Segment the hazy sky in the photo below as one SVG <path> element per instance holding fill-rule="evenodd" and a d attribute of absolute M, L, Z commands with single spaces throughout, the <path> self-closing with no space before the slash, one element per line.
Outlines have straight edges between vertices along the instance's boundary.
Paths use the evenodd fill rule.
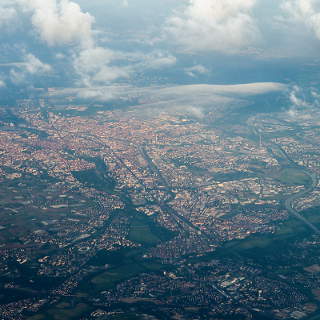
<path fill-rule="evenodd" d="M 0 87 L 3 91 L 12 86 L 46 86 L 55 85 L 92 88 L 117 84 L 169 84 L 217 83 L 262 82 L 267 81 L 292 82 L 300 71 L 317 66 L 320 46 L 320 0 L 134 0 L 0 0 Z"/>

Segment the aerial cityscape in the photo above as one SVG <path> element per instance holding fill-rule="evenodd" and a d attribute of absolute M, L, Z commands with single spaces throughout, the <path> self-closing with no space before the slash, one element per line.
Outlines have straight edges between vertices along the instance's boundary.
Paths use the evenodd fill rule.
<path fill-rule="evenodd" d="M 273 0 L 266 8 L 264 0 L 208 0 L 164 1 L 161 5 L 149 0 L 133 0 L 104 3 L 94 0 L 89 4 L 81 0 L 51 0 L 45 3 L 37 0 L 2 0 L 0 4 L 1 47 L 3 53 L 0 57 L 0 320 L 201 320 L 243 320 L 320 319 L 320 101 L 319 80 L 320 8 L 317 0 L 284 0 L 277 4 Z M 289 31 L 294 30 L 296 42 L 290 42 Z M 287 43 L 282 48 L 277 37 L 286 38 Z M 26 26 L 32 29 L 19 35 Z"/>

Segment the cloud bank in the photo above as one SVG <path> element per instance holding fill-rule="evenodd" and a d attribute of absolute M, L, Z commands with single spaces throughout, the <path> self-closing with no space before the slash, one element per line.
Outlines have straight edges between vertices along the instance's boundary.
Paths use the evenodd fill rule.
<path fill-rule="evenodd" d="M 187 114 L 200 118 L 204 117 L 206 113 L 211 112 L 219 113 L 223 114 L 231 109 L 242 107 L 248 103 L 247 98 L 258 95 L 277 92 L 281 93 L 287 91 L 287 86 L 280 83 L 255 83 L 232 85 L 210 85 L 206 84 L 194 85 L 166 86 L 137 87 L 133 86 L 112 86 L 91 88 L 71 89 L 59 91 L 52 97 L 55 99 L 60 97 L 73 95 L 80 99 L 107 103 L 105 102 L 125 100 L 126 104 L 140 110 L 145 115 L 156 116 L 161 112 Z"/>
<path fill-rule="evenodd" d="M 17 13 L 15 8 L 14 7 L 10 7 L 4 4 L 0 5 L 0 28 L 10 27 L 11 22 L 17 17 Z"/>
<path fill-rule="evenodd" d="M 281 8 L 290 20 L 294 23 L 299 23 L 306 26 L 311 32 L 313 32 L 316 37 L 320 40 L 320 6 L 319 1 L 313 0 L 285 0 L 282 4 Z"/>
<path fill-rule="evenodd" d="M 92 46 L 93 41 L 92 36 L 92 25 L 94 21 L 94 18 L 91 14 L 83 12 L 78 4 L 72 1 L 66 0 L 20 0 L 20 5 L 22 5 L 23 9 L 31 12 L 31 21 L 43 41 L 44 41 L 50 46 L 73 44 L 79 44 L 85 47 Z"/>
<path fill-rule="evenodd" d="M 110 49 L 99 45 L 95 36 L 96 31 L 93 27 L 95 19 L 89 12 L 83 12 L 79 5 L 75 1 L 67 0 L 16 0 L 23 12 L 29 14 L 31 23 L 34 29 L 42 41 L 50 47 L 55 47 L 62 48 L 69 51 L 68 56 L 59 54 L 65 59 L 70 59 L 70 65 L 77 76 L 79 84 L 89 86 L 104 84 L 120 78 L 127 78 L 129 74 L 127 69 L 114 65 L 114 61 L 117 60 L 116 54 Z M 42 72 L 41 68 L 35 70 Z"/>
<path fill-rule="evenodd" d="M 252 13 L 253 8 L 256 4 L 256 0 L 189 0 L 187 5 L 182 12 L 176 12 L 173 16 L 168 19 L 168 30 L 173 36 L 175 40 L 187 50 L 195 52 L 200 51 L 216 51 L 230 53 L 235 53 L 245 50 L 256 42 L 260 35 L 260 33 Z"/>
<path fill-rule="evenodd" d="M 223 111 L 229 107 L 239 107 L 244 105 L 245 103 L 244 99 L 253 96 L 275 92 L 281 92 L 287 89 L 285 85 L 278 83 L 248 83 L 250 84 L 226 85 L 211 85 L 205 84 L 176 86 L 150 89 L 146 91 L 139 100 L 142 106 L 147 107 L 154 107 L 162 109 L 183 111 L 188 110 L 198 110 L 199 114 L 203 114 L 204 110 L 215 111 Z"/>
<path fill-rule="evenodd" d="M 30 53 L 25 53 L 24 58 L 23 57 L 24 62 L 13 64 L 13 67 L 10 72 L 10 78 L 13 83 L 17 85 L 20 84 L 26 84 L 27 82 L 27 77 L 30 75 L 41 75 L 46 74 L 52 72 L 52 67 L 48 64 L 44 63 L 39 59 L 37 57 Z"/>
<path fill-rule="evenodd" d="M 260 61 L 269 60 L 287 55 L 305 54 L 306 48 L 315 47 L 310 53 L 317 52 L 317 44 L 320 49 L 320 4 L 318 0 L 267 0 L 218 0 L 163 0 L 165 5 L 161 5 L 145 0 L 133 1 L 70 0 L 2 0 L 0 4 L 0 25 L 2 31 L 0 51 L 7 52 L 5 57 L 0 57 L 1 75 L 8 88 L 12 83 L 24 85 L 27 81 L 39 83 L 37 76 L 47 80 L 51 75 L 53 80 L 48 86 L 55 86 L 59 83 L 68 85 L 72 82 L 75 87 L 87 87 L 87 93 L 118 83 L 126 83 L 130 88 L 135 81 L 141 86 L 168 83 L 177 84 L 209 82 L 213 83 L 265 81 L 259 74 L 264 72 Z M 288 81 L 271 68 L 265 72 L 267 81 Z M 136 25 L 138 11 L 143 8 L 144 16 L 140 24 Z M 243 70 L 248 66 L 248 76 L 244 73 L 238 75 L 236 70 Z M 17 55 L 10 60 L 12 51 Z M 112 9 L 115 16 L 112 26 Z M 19 29 L 20 34 L 13 33 Z M 269 76 L 273 71 L 275 76 Z M 10 30 L 5 38 L 9 26 Z"/>

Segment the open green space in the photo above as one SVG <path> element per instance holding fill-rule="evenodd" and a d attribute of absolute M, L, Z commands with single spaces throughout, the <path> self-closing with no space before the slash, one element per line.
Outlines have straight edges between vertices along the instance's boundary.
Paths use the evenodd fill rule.
<path fill-rule="evenodd" d="M 175 233 L 163 227 L 157 223 L 154 216 L 150 217 L 133 209 L 125 211 L 119 212 L 118 211 L 117 215 L 124 215 L 130 218 L 130 223 L 128 235 L 128 239 L 135 243 L 141 244 L 142 246 L 149 247 L 154 246 L 163 241 L 167 241 L 171 239 L 175 236 Z"/>
<path fill-rule="evenodd" d="M 318 227 L 320 227 L 320 207 L 314 207 L 303 211 L 301 213 L 307 220 L 313 224 Z"/>
<path fill-rule="evenodd" d="M 99 271 L 90 275 L 84 280 L 73 294 L 78 297 L 84 297 L 84 292 L 89 296 L 94 296 L 102 291 L 112 289 L 119 283 L 134 277 L 142 273 L 155 272 L 163 270 L 164 266 L 155 259 L 142 258 L 146 248 L 151 247 L 162 241 L 171 239 L 175 234 L 160 226 L 153 217 L 149 217 L 131 208 L 126 210 L 120 210 L 113 213 L 113 219 L 117 219 L 122 215 L 126 216 L 129 220 L 129 232 L 128 237 L 131 241 L 143 245 L 136 248 L 124 248 L 113 251 L 101 250 L 89 261 L 88 265 L 100 267 Z M 90 312 L 90 308 L 86 305 L 81 303 L 72 307 L 68 301 L 64 300 L 63 301 L 46 311 L 29 318 L 27 320 L 63 320 L 68 319 L 72 320 L 77 319 Z M 134 314 L 129 314 L 120 319 L 137 319 Z"/>
<path fill-rule="evenodd" d="M 130 230 L 128 235 L 128 239 L 136 243 L 138 243 L 144 245 L 155 245 L 161 241 L 160 237 L 156 234 L 155 226 L 152 226 L 151 219 L 148 219 L 148 218 L 141 215 L 137 215 L 134 219 L 133 217 L 130 227 Z"/>
<path fill-rule="evenodd" d="M 149 217 L 133 209 L 131 210 L 116 211 L 114 219 L 119 218 L 119 215 L 124 215 L 129 218 L 130 223 L 129 228 L 128 239 L 143 246 L 136 248 L 125 248 L 114 251 L 108 251 L 102 250 L 94 257 L 90 260 L 89 264 L 97 266 L 102 266 L 107 265 L 107 270 L 96 274 L 86 281 L 86 285 L 80 287 L 79 290 L 85 292 L 95 292 L 110 289 L 114 287 L 118 283 L 126 280 L 145 272 L 159 271 L 164 267 L 157 260 L 153 260 L 142 258 L 146 248 L 151 247 L 163 241 L 171 239 L 174 235 L 174 233 L 157 224 L 153 217 Z"/>
<path fill-rule="evenodd" d="M 133 264 L 133 265 L 128 264 L 120 267 L 114 268 L 107 272 L 105 272 L 93 278 L 91 281 L 95 286 L 98 289 L 104 290 L 113 288 L 117 283 L 131 278 L 139 274 L 144 271 L 144 269 L 141 265 L 137 264 Z"/>
<path fill-rule="evenodd" d="M 113 288 L 117 283 L 127 280 L 140 274 L 140 273 L 147 272 L 158 271 L 162 269 L 163 265 L 159 263 L 155 262 L 148 261 L 144 262 L 145 261 L 140 261 L 136 258 L 134 259 L 128 259 L 124 265 L 120 265 L 109 269 L 109 270 L 98 275 L 91 279 L 91 283 L 93 284 L 94 291 L 105 290 Z"/>
<path fill-rule="evenodd" d="M 100 191 L 104 191 L 106 192 L 114 189 L 115 185 L 115 182 L 110 178 L 105 177 L 107 176 L 103 176 L 95 169 L 88 169 L 90 170 L 77 171 L 73 171 L 71 172 L 74 177 L 80 182 L 89 187 L 95 188 L 96 189 Z"/>
<path fill-rule="evenodd" d="M 232 171 L 234 172 L 222 173 L 217 173 L 213 174 L 213 178 L 218 181 L 220 182 L 224 182 L 233 181 L 244 179 L 251 178 L 255 176 L 253 173 L 238 171 Z"/>
<path fill-rule="evenodd" d="M 271 253 L 275 250 L 278 251 L 283 249 L 286 250 L 288 243 L 292 243 L 296 239 L 306 236 L 310 235 L 310 231 L 309 227 L 294 217 L 290 217 L 290 218 L 281 224 L 277 229 L 275 233 L 271 234 L 258 234 L 242 240 L 237 240 L 229 242 L 224 245 L 223 249 L 228 251 L 230 250 L 242 254 L 253 252 L 259 250 L 261 256 L 264 252 L 267 253 Z M 316 225 L 320 225 L 320 210 L 319 206 L 314 208 L 308 209 L 300 213 L 306 218 L 306 219 Z"/>
<path fill-rule="evenodd" d="M 320 314 L 316 314 L 318 315 L 315 315 L 307 319 L 308 320 L 320 320 Z"/>
<path fill-rule="evenodd" d="M 90 312 L 90 307 L 86 304 L 80 303 L 74 306 L 69 305 L 71 304 L 66 303 L 62 303 L 60 304 L 59 304 L 55 307 L 47 310 L 46 312 L 27 318 L 27 320 L 75 320 L 79 319 L 82 315 L 88 312 Z"/>
<path fill-rule="evenodd" d="M 107 270 L 95 274 L 83 281 L 77 291 L 80 292 L 85 292 L 93 295 L 100 291 L 107 290 L 113 288 L 116 284 L 136 276 L 142 273 L 155 272 L 163 269 L 165 266 L 155 259 L 147 259 L 143 258 L 144 248 L 125 248 L 112 252 L 103 250 L 98 253 L 96 257 L 92 258 L 89 264 L 99 266 L 108 265 Z"/>
<path fill-rule="evenodd" d="M 126 313 L 128 314 L 123 314 L 113 315 L 108 318 L 108 319 L 113 320 L 140 320 L 141 318 L 142 317 L 133 313 Z"/>
<path fill-rule="evenodd" d="M 308 185 L 312 183 L 311 179 L 306 173 L 301 170 L 293 168 L 286 168 L 282 170 L 281 170 L 277 178 L 280 182 L 289 185 Z"/>
<path fill-rule="evenodd" d="M 265 256 L 285 256 L 285 254 L 292 243 L 299 239 L 310 236 L 311 233 L 309 227 L 294 217 L 291 217 L 282 223 L 277 229 L 275 233 L 260 234 L 256 234 L 241 240 L 235 240 L 226 242 L 222 247 L 211 253 L 206 254 L 202 256 L 190 258 L 190 262 L 194 263 L 204 261 L 209 261 L 218 257 L 224 258 L 225 257 L 234 257 L 236 258 L 240 256 L 252 258 L 258 261 L 263 260 Z M 309 221 L 320 227 L 320 207 L 316 207 L 301 212 Z"/>
<path fill-rule="evenodd" d="M 44 314 L 41 314 L 37 315 L 27 318 L 27 320 L 41 320 L 45 319 L 45 315 Z"/>

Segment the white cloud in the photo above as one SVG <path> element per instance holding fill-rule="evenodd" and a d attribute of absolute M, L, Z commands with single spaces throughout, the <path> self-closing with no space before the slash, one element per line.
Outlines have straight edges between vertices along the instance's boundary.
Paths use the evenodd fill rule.
<path fill-rule="evenodd" d="M 100 68 L 100 67 L 106 63 L 108 63 L 114 58 L 114 54 L 113 51 L 100 47 L 95 47 L 97 48 L 92 48 L 81 51 L 79 55 L 76 59 L 76 63 L 75 64 L 77 68 L 83 72 L 88 73 L 92 73 L 90 72 L 96 73 Z"/>
<path fill-rule="evenodd" d="M 245 50 L 257 41 L 259 37 L 259 30 L 252 15 L 252 10 L 256 4 L 256 0 L 189 0 L 187 5 L 182 12 L 178 12 L 168 20 L 168 24 L 167 29 L 177 42 L 187 50 L 192 51 L 217 51 L 221 52 L 234 53 Z"/>
<path fill-rule="evenodd" d="M 121 100 L 129 100 L 137 98 L 142 96 L 146 89 L 142 88 L 138 88 L 128 85 L 108 85 L 106 86 L 100 86 L 77 88 L 69 88 L 57 90 L 52 95 L 52 92 L 50 96 L 55 98 L 75 96 L 78 98 L 88 100 L 102 102 L 107 102 L 114 99 Z"/>
<path fill-rule="evenodd" d="M 10 23 L 16 18 L 17 14 L 16 9 L 12 7 L 9 7 L 0 5 L 0 27 L 6 27 L 10 26 Z"/>
<path fill-rule="evenodd" d="M 26 71 L 31 74 L 40 74 L 47 73 L 52 71 L 52 69 L 50 65 L 44 63 L 39 59 L 32 54 L 28 53 L 30 54 L 26 54 L 25 59 L 25 65 L 24 63 L 25 69 Z"/>
<path fill-rule="evenodd" d="M 255 83 L 232 85 L 210 85 L 206 84 L 188 85 L 149 89 L 147 94 L 143 99 L 146 104 L 155 104 L 159 102 L 163 102 L 170 103 L 175 100 L 189 104 L 193 101 L 196 106 L 208 102 L 209 107 L 213 97 L 215 100 L 217 97 L 230 98 L 234 98 L 245 97 L 269 93 L 272 92 L 278 92 L 283 91 L 287 88 L 285 85 L 278 83 L 268 82 L 266 83 Z"/>
<path fill-rule="evenodd" d="M 141 60 L 143 62 L 138 63 L 135 68 L 141 68 L 141 67 L 149 69 L 159 69 L 172 66 L 176 64 L 177 60 L 176 57 L 171 54 L 167 52 L 158 51 L 154 51 L 146 55 L 144 54 L 138 54 L 134 56 L 137 60 Z"/>
<path fill-rule="evenodd" d="M 43 41 L 50 46 L 70 46 L 72 54 L 72 65 L 82 84 L 89 86 L 106 83 L 114 80 L 120 78 L 128 77 L 128 69 L 112 65 L 112 62 L 117 59 L 114 52 L 109 49 L 98 46 L 94 38 L 93 23 L 95 19 L 91 14 L 83 12 L 79 5 L 75 2 L 70 0 L 17 0 L 25 11 L 31 12 L 31 22 Z M 57 54 L 56 59 L 65 59 L 65 55 Z M 33 60 L 34 64 L 30 68 L 40 66 Z"/>
<path fill-rule="evenodd" d="M 185 73 L 191 77 L 195 77 L 200 74 L 207 74 L 209 71 L 202 65 L 195 65 L 195 66 L 187 68 L 184 69 Z"/>
<path fill-rule="evenodd" d="M 151 114 L 155 114 L 163 112 L 185 114 L 200 118 L 204 117 L 208 113 L 214 113 L 216 118 L 223 116 L 232 109 L 236 109 L 248 104 L 247 97 L 274 92 L 281 92 L 287 89 L 285 85 L 278 83 L 248 83 L 250 84 L 228 85 L 209 85 L 205 84 L 193 85 L 186 85 L 158 88 L 158 87 L 146 89 L 142 94 L 140 100 L 140 107 L 144 110 L 151 110 Z"/>
<path fill-rule="evenodd" d="M 95 84 L 102 84 L 120 78 L 125 78 L 129 76 L 129 72 L 124 67 L 111 66 L 112 61 L 117 60 L 117 55 L 112 51 L 108 49 L 100 47 L 95 47 L 88 49 L 82 50 L 79 54 L 75 56 L 74 61 L 74 67 L 76 71 L 81 77 L 82 82 L 87 86 L 91 86 Z"/>
<path fill-rule="evenodd" d="M 10 71 L 10 79 L 13 83 L 18 85 L 24 83 L 26 79 L 26 74 L 20 70 L 12 69 Z"/>
<path fill-rule="evenodd" d="M 0 78 L 0 88 L 2 88 L 6 87 L 6 83 L 4 82 L 5 81 Z"/>
<path fill-rule="evenodd" d="M 129 6 L 129 4 L 128 0 L 123 0 L 122 2 L 122 6 L 126 8 L 130 7 Z"/>
<path fill-rule="evenodd" d="M 292 91 L 289 94 L 289 99 L 291 103 L 291 106 L 295 108 L 304 108 L 309 106 L 309 105 L 304 99 L 299 97 L 300 96 L 302 92 L 300 87 L 294 86 Z"/>
<path fill-rule="evenodd" d="M 309 87 L 305 88 L 295 85 L 290 89 L 289 96 L 289 100 L 291 104 L 291 110 L 295 110 L 295 111 L 299 110 L 302 111 L 307 109 L 308 108 L 312 108 L 317 107 L 317 109 L 320 105 L 320 95 L 316 88 Z"/>
<path fill-rule="evenodd" d="M 61 60 L 66 59 L 66 58 L 65 54 L 61 53 L 57 53 L 55 56 L 56 59 Z"/>
<path fill-rule="evenodd" d="M 10 71 L 10 76 L 11 80 L 13 83 L 18 84 L 24 83 L 28 75 L 42 75 L 48 73 L 50 73 L 52 70 L 51 66 L 45 63 L 44 63 L 38 58 L 32 54 L 28 53 L 24 55 L 24 62 L 10 64 L 14 67 Z"/>
<path fill-rule="evenodd" d="M 284 19 L 288 18 L 288 22 L 296 23 L 300 23 L 304 25 L 320 40 L 320 6 L 319 1 L 311 0 L 284 0 L 281 7 L 286 16 Z"/>
<path fill-rule="evenodd" d="M 43 41 L 45 41 L 49 46 L 62 45 L 76 43 L 86 47 L 91 46 L 93 41 L 92 38 L 92 25 L 95 19 L 88 13 L 84 13 L 78 4 L 72 1 L 66 0 L 18 0 L 25 10 L 31 11 L 32 17 L 32 23 L 38 32 Z"/>
<path fill-rule="evenodd" d="M 299 121 L 302 119 L 306 119 L 310 118 L 315 119 L 320 118 L 318 112 L 320 105 L 320 96 L 319 92 L 316 88 L 308 87 L 310 86 L 304 87 L 299 86 L 295 85 L 290 88 L 288 97 L 290 103 L 290 107 L 286 113 L 290 116 L 290 120 L 295 121 Z"/>
<path fill-rule="evenodd" d="M 281 92 L 287 90 L 287 86 L 279 83 L 248 83 L 250 84 L 228 85 L 211 85 L 203 84 L 197 85 L 163 86 L 139 87 L 119 85 L 117 86 L 105 86 L 57 91 L 56 96 L 74 95 L 83 99 L 89 99 L 92 101 L 107 102 L 111 100 L 126 100 L 129 105 L 130 101 L 134 104 L 138 101 L 138 106 L 133 107 L 140 108 L 142 113 L 147 116 L 154 116 L 162 112 L 173 113 L 187 114 L 195 116 L 199 118 L 203 117 L 208 111 L 222 114 L 226 112 L 231 108 L 238 108 L 247 104 L 246 98 L 252 96 L 274 92 Z"/>
<path fill-rule="evenodd" d="M 150 59 L 148 64 L 150 69 L 158 69 L 169 66 L 175 65 L 177 61 L 176 57 L 170 54 L 164 55 L 162 53 L 158 53 L 160 54 L 157 54 Z"/>
<path fill-rule="evenodd" d="M 211 90 L 218 94 L 227 95 L 248 96 L 264 94 L 273 92 L 277 92 L 286 90 L 287 86 L 283 84 L 275 82 L 259 82 L 257 83 L 240 84 L 234 85 L 194 85 L 190 86 L 196 88 L 194 87 L 200 86 L 204 90 Z"/>

